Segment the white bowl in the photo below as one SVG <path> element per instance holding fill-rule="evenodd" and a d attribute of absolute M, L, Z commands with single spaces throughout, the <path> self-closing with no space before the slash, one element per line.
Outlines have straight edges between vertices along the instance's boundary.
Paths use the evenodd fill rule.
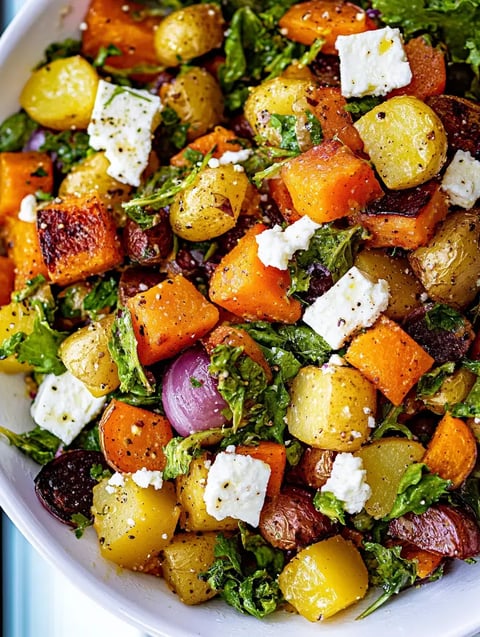
<path fill-rule="evenodd" d="M 77 540 L 71 530 L 51 517 L 39 503 L 34 493 L 33 480 L 38 470 L 37 466 L 15 449 L 0 441 L 0 505 L 29 542 L 53 565 L 59 569 L 80 589 L 104 607 L 152 636 L 181 637 L 223 635 L 231 637 L 290 637 L 293 633 L 297 637 L 383 637 L 387 634 L 391 637 L 468 637 L 480 630 L 480 566 L 457 562 L 453 565 L 443 579 L 402 593 L 368 618 L 358 621 L 354 619 L 370 601 L 372 596 L 362 604 L 320 624 L 310 623 L 296 615 L 280 612 L 263 621 L 241 615 L 217 599 L 199 607 L 183 606 L 167 588 L 162 580 L 149 576 L 124 572 L 100 557 L 94 531 L 90 527 L 82 539 Z M 0 106 L 0 121 L 17 110 L 19 93 L 30 71 L 42 56 L 45 46 L 77 33 L 89 0 L 30 0 L 0 39 L 0 85 L 3 91 Z M 0 423 L 16 431 L 24 431 L 32 426 L 22 377 L 0 375 Z"/>

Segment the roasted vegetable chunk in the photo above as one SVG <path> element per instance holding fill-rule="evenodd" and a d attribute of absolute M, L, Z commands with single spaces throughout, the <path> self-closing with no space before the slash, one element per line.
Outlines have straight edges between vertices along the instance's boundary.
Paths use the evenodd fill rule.
<path fill-rule="evenodd" d="M 54 201 L 40 210 L 37 216 L 37 228 L 41 250 L 51 281 L 60 285 L 66 285 L 92 275 L 102 273 L 119 265 L 123 257 L 113 218 L 102 203 L 95 197 L 67 197 L 59 202 Z"/>

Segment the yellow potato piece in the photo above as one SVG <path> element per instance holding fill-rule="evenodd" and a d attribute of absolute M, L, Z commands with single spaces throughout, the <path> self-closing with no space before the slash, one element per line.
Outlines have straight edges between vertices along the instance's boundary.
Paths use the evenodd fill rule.
<path fill-rule="evenodd" d="M 371 488 L 372 492 L 365 505 L 365 511 L 376 519 L 380 519 L 390 512 L 397 494 L 400 481 L 405 471 L 410 464 L 421 461 L 426 449 L 418 442 L 403 438 L 385 437 L 362 447 L 355 455 L 361 458 L 363 462 L 363 466 L 366 471 L 366 481 Z"/>
<path fill-rule="evenodd" d="M 27 81 L 21 93 L 20 104 L 35 122 L 58 131 L 72 128 L 85 129 L 89 124 L 95 100 L 99 78 L 95 68 L 79 55 L 66 58 L 58 59 L 33 72 Z"/>
<path fill-rule="evenodd" d="M 376 106 L 363 116 L 354 124 L 364 143 L 364 147 L 381 178 L 387 187 L 394 190 L 414 187 L 427 181 L 436 175 L 445 163 L 447 147 L 447 136 L 443 125 L 436 113 L 426 104 L 414 96 L 396 96 Z"/>
<path fill-rule="evenodd" d="M 289 433 L 303 442 L 316 448 L 347 452 L 357 450 L 369 437 L 371 417 L 376 413 L 376 389 L 358 370 L 347 366 L 329 365 L 327 370 L 312 366 L 307 366 L 301 369 L 293 381 L 290 392 L 291 401 L 286 416 Z"/>
<path fill-rule="evenodd" d="M 36 312 L 29 307 L 25 302 L 12 302 L 8 304 L 0 307 L 0 344 L 11 338 L 16 334 L 22 332 L 28 335 L 33 332 Z M 32 367 L 26 363 L 20 363 L 14 354 L 13 354 L 0 361 L 0 372 L 9 373 L 18 373 L 31 371 Z"/>
<path fill-rule="evenodd" d="M 368 573 L 358 549 L 349 541 L 338 535 L 311 545 L 300 551 L 287 565 L 279 576 L 278 582 L 285 599 L 304 617 L 312 622 L 330 617 L 365 597 L 368 587 Z"/>

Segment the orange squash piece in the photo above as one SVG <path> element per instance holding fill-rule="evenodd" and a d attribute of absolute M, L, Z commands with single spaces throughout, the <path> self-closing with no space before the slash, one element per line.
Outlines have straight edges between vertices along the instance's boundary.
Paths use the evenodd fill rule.
<path fill-rule="evenodd" d="M 439 181 L 433 180 L 414 188 L 395 191 L 388 191 L 383 198 L 375 202 L 364 212 L 360 212 L 357 218 L 359 223 L 368 230 L 371 235 L 368 242 L 371 247 L 399 247 L 412 250 L 427 244 L 434 235 L 437 224 L 447 216 L 448 210 L 448 200 L 446 194 L 441 190 Z"/>
<path fill-rule="evenodd" d="M 15 266 L 13 260 L 6 256 L 0 255 L 0 306 L 8 304 L 11 300 L 11 294 L 14 290 L 15 270 Z"/>
<path fill-rule="evenodd" d="M 382 315 L 378 321 L 370 328 L 353 338 L 344 358 L 355 367 L 395 405 L 401 404 L 406 395 L 418 381 L 434 364 L 434 359 L 395 322 Z"/>
<path fill-rule="evenodd" d="M 270 466 L 271 472 L 266 491 L 267 496 L 276 496 L 280 491 L 285 471 L 286 463 L 286 450 L 284 445 L 271 441 L 260 441 L 257 445 L 253 446 L 243 445 L 238 445 L 235 450 L 235 454 L 248 455 L 253 458 L 261 460 Z"/>
<path fill-rule="evenodd" d="M 170 165 L 181 167 L 189 164 L 185 158 L 185 150 L 190 149 L 199 152 L 204 156 L 209 152 L 213 150 L 212 157 L 219 158 L 227 151 L 237 152 L 241 150 L 242 146 L 236 141 L 238 137 L 234 132 L 221 126 L 216 126 L 213 131 L 205 135 L 201 136 L 189 143 L 187 147 L 175 155 L 170 158 Z"/>
<path fill-rule="evenodd" d="M 301 215 L 307 215 L 319 224 L 350 215 L 363 208 L 370 202 L 382 196 L 383 191 L 370 164 L 365 160 L 358 157 L 346 146 L 337 141 L 327 140 L 292 159 L 285 163 L 281 170 L 281 176 L 291 197 L 295 210 Z"/>
<path fill-rule="evenodd" d="M 53 168 L 51 158 L 45 153 L 33 151 L 29 152 L 0 152 L 0 223 L 4 222 L 8 216 L 17 216 L 22 199 L 28 195 L 40 191 L 51 193 L 53 188 Z"/>
<path fill-rule="evenodd" d="M 458 488 L 468 476 L 475 466 L 477 455 L 477 445 L 475 436 L 471 428 L 464 420 L 454 417 L 448 411 L 438 423 L 434 433 L 428 445 L 423 460 L 431 472 L 437 474 L 444 479 L 452 481 L 452 489 Z"/>
<path fill-rule="evenodd" d="M 14 289 L 19 290 L 23 289 L 29 280 L 39 275 L 43 276 L 48 280 L 48 271 L 43 259 L 42 253 L 40 247 L 37 228 L 35 223 L 23 221 L 15 217 L 9 217 L 6 224 L 7 254 L 14 264 Z"/>
<path fill-rule="evenodd" d="M 284 36 L 294 41 L 311 46 L 317 38 L 322 38 L 325 42 L 322 48 L 322 53 L 336 55 L 335 40 L 340 35 L 349 35 L 377 28 L 375 24 L 368 16 L 364 10 L 352 3 L 339 0 L 311 0 L 291 6 L 278 22 Z"/>
<path fill-rule="evenodd" d="M 339 88 L 335 87 L 316 87 L 309 96 L 308 103 L 313 113 L 320 123 L 324 139 L 337 139 L 348 147 L 355 153 L 361 153 L 363 149 L 363 142 L 357 130 L 353 124 L 353 120 L 350 113 L 345 108 L 347 104 L 346 99 L 342 96 Z"/>
<path fill-rule="evenodd" d="M 433 95 L 440 95 L 444 93 L 446 84 L 446 70 L 445 55 L 438 47 L 434 47 L 429 44 L 424 37 L 420 36 L 408 41 L 405 46 L 405 51 L 412 73 L 412 79 L 410 83 L 403 87 L 394 90 L 387 96 L 390 97 L 401 95 L 412 95 L 422 100 Z"/>
<path fill-rule="evenodd" d="M 67 196 L 60 200 L 55 200 L 38 210 L 37 217 L 37 227 L 40 247 L 50 280 L 58 285 L 66 285 L 83 279 L 89 276 L 102 273 L 119 265 L 123 259 L 123 253 L 112 214 L 96 196 L 86 197 Z"/>
<path fill-rule="evenodd" d="M 280 177 L 276 176 L 276 177 L 269 179 L 267 183 L 268 185 L 270 195 L 278 207 L 279 211 L 287 223 L 291 224 L 300 219 L 301 215 L 295 210 L 291 196 L 284 182 Z"/>
<path fill-rule="evenodd" d="M 132 473 L 143 468 L 153 471 L 162 471 L 166 465 L 166 459 L 163 448 L 173 437 L 172 427 L 166 417 L 145 409 L 130 405 L 119 400 L 112 399 L 110 403 L 102 415 L 99 425 L 99 431 L 101 446 L 107 461 L 115 470 L 121 472 Z"/>
<path fill-rule="evenodd" d="M 436 570 L 440 567 L 445 558 L 443 555 L 426 550 L 406 541 L 395 540 L 388 546 L 394 546 L 398 544 L 401 546 L 401 557 L 408 560 L 414 560 L 417 564 L 417 578 L 420 580 L 425 579 L 432 576 Z"/>
<path fill-rule="evenodd" d="M 219 310 L 203 296 L 192 283 L 180 275 L 173 278 L 169 278 L 150 288 L 145 292 L 139 293 L 127 300 L 127 307 L 130 311 L 137 343 L 137 349 L 140 362 L 147 366 L 164 359 L 171 357 L 207 334 L 219 321 Z"/>
<path fill-rule="evenodd" d="M 154 45 L 154 31 L 160 20 L 159 18 L 147 18 L 139 20 L 133 17 L 134 13 L 142 10 L 145 6 L 132 2 L 125 3 L 118 0 L 91 0 L 85 19 L 85 28 L 82 32 L 82 52 L 84 56 L 95 58 L 102 47 L 116 46 L 122 53 L 122 55 L 107 57 L 106 64 L 117 69 L 128 69 L 143 65 L 158 66 Z"/>
<path fill-rule="evenodd" d="M 283 271 L 273 267 L 264 265 L 257 255 L 258 247 L 255 237 L 267 228 L 262 224 L 256 224 L 247 231 L 240 239 L 235 247 L 224 256 L 216 268 L 210 280 L 209 295 L 211 300 L 218 305 L 247 320 L 264 320 L 272 322 L 295 323 L 301 317 L 301 306 L 298 301 L 287 296 L 287 292 L 290 285 L 290 275 L 287 270 Z"/>

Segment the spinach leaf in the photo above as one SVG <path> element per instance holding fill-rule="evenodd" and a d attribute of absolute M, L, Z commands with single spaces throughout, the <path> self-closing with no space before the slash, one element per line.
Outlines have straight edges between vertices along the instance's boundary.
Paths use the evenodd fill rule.
<path fill-rule="evenodd" d="M 187 132 L 189 128 L 189 124 L 187 123 L 182 124 L 179 116 L 174 109 L 166 106 L 162 110 L 161 114 L 163 127 L 168 138 L 175 148 L 180 149 L 186 147 L 188 141 L 187 136 Z"/>
<path fill-rule="evenodd" d="M 109 351 L 117 365 L 120 381 L 120 392 L 129 392 L 141 397 L 148 396 L 155 393 L 155 387 L 150 381 L 146 374 L 144 369 L 139 360 L 137 350 L 137 341 L 134 333 L 131 316 L 130 312 L 125 308 L 117 310 L 112 331 L 112 338 L 108 344 Z"/>
<path fill-rule="evenodd" d="M 424 374 L 419 380 L 416 391 L 417 398 L 422 399 L 434 395 L 441 387 L 446 378 L 448 378 L 455 370 L 455 362 L 447 362 Z"/>
<path fill-rule="evenodd" d="M 374 430 L 371 438 L 378 439 L 392 431 L 401 433 L 409 439 L 413 439 L 413 434 L 409 428 L 398 420 L 400 415 L 403 413 L 403 406 L 391 407 L 382 421 Z"/>
<path fill-rule="evenodd" d="M 451 332 L 455 332 L 463 328 L 465 323 L 465 319 L 462 314 L 453 308 L 447 305 L 438 303 L 426 311 L 425 317 L 425 321 L 428 328 L 433 331 L 438 330 L 442 330 Z"/>
<path fill-rule="evenodd" d="M 345 511 L 343 502 L 335 496 L 332 492 L 317 490 L 317 491 L 313 499 L 313 503 L 316 509 L 334 521 L 337 521 L 344 525 L 346 524 Z"/>
<path fill-rule="evenodd" d="M 385 592 L 356 619 L 363 619 L 372 613 L 392 597 L 403 589 L 414 584 L 417 574 L 417 569 L 415 561 L 405 559 L 400 556 L 401 546 L 396 546 L 387 548 L 381 544 L 373 542 L 364 542 L 363 546 L 364 552 L 364 558 L 369 574 L 370 583 L 374 586 L 381 586 Z"/>
<path fill-rule="evenodd" d="M 18 434 L 4 427 L 0 426 L 0 434 L 6 438 L 9 444 L 16 447 L 39 464 L 43 465 L 54 459 L 56 453 L 62 443 L 60 439 L 46 430 L 38 426 L 27 432 Z"/>
<path fill-rule="evenodd" d="M 93 151 L 89 146 L 89 137 L 87 133 L 83 131 L 76 131 L 67 130 L 57 133 L 49 131 L 45 131 L 45 140 L 40 149 L 43 152 L 48 152 L 53 154 L 55 158 L 57 166 L 63 174 L 69 173 L 73 166 L 85 158 Z"/>
<path fill-rule="evenodd" d="M 216 560 L 206 573 L 202 574 L 201 578 L 208 582 L 220 595 L 227 603 L 243 613 L 252 615 L 258 618 L 262 618 L 276 610 L 283 598 L 276 579 L 283 567 L 284 561 L 283 552 L 272 547 L 259 535 L 249 531 L 245 525 L 239 523 L 240 532 L 231 537 L 226 537 L 222 534 L 218 535 L 214 551 Z"/>
<path fill-rule="evenodd" d="M 116 308 L 118 300 L 118 282 L 115 277 L 111 276 L 107 279 L 99 279 L 94 285 L 91 291 L 86 294 L 83 300 L 83 307 L 87 315 L 94 320 L 107 308 Z"/>
<path fill-rule="evenodd" d="M 37 128 L 38 124 L 28 116 L 26 112 L 21 111 L 12 115 L 2 122 L 0 126 L 0 152 L 14 152 L 21 151 L 28 141 L 33 133 Z"/>
<path fill-rule="evenodd" d="M 45 50 L 43 59 L 39 66 L 43 66 L 56 60 L 73 56 L 80 54 L 82 44 L 80 40 L 68 38 L 63 41 L 50 44 Z"/>
<path fill-rule="evenodd" d="M 480 360 L 473 360 L 463 359 L 461 362 L 463 367 L 464 367 L 478 376 L 475 382 L 469 393 L 463 402 L 450 406 L 449 409 L 452 415 L 462 418 L 476 417 L 480 416 Z"/>
<path fill-rule="evenodd" d="M 387 521 L 401 516 L 406 513 L 411 512 L 418 514 L 424 513 L 432 504 L 448 493 L 448 489 L 451 484 L 450 480 L 445 480 L 435 474 L 429 473 L 426 465 L 422 463 L 411 463 L 407 468 L 401 479 L 398 489 L 397 495 L 392 508 L 388 515 L 383 518 Z"/>
<path fill-rule="evenodd" d="M 197 432 L 184 438 L 180 437 L 175 437 L 170 440 L 164 448 L 166 460 L 166 465 L 163 474 L 164 479 L 173 479 L 180 475 L 188 474 L 191 461 L 196 457 L 201 454 L 203 442 L 214 436 L 221 439 L 223 436 L 227 436 L 232 430 L 225 428 L 223 429 L 211 429 Z"/>

